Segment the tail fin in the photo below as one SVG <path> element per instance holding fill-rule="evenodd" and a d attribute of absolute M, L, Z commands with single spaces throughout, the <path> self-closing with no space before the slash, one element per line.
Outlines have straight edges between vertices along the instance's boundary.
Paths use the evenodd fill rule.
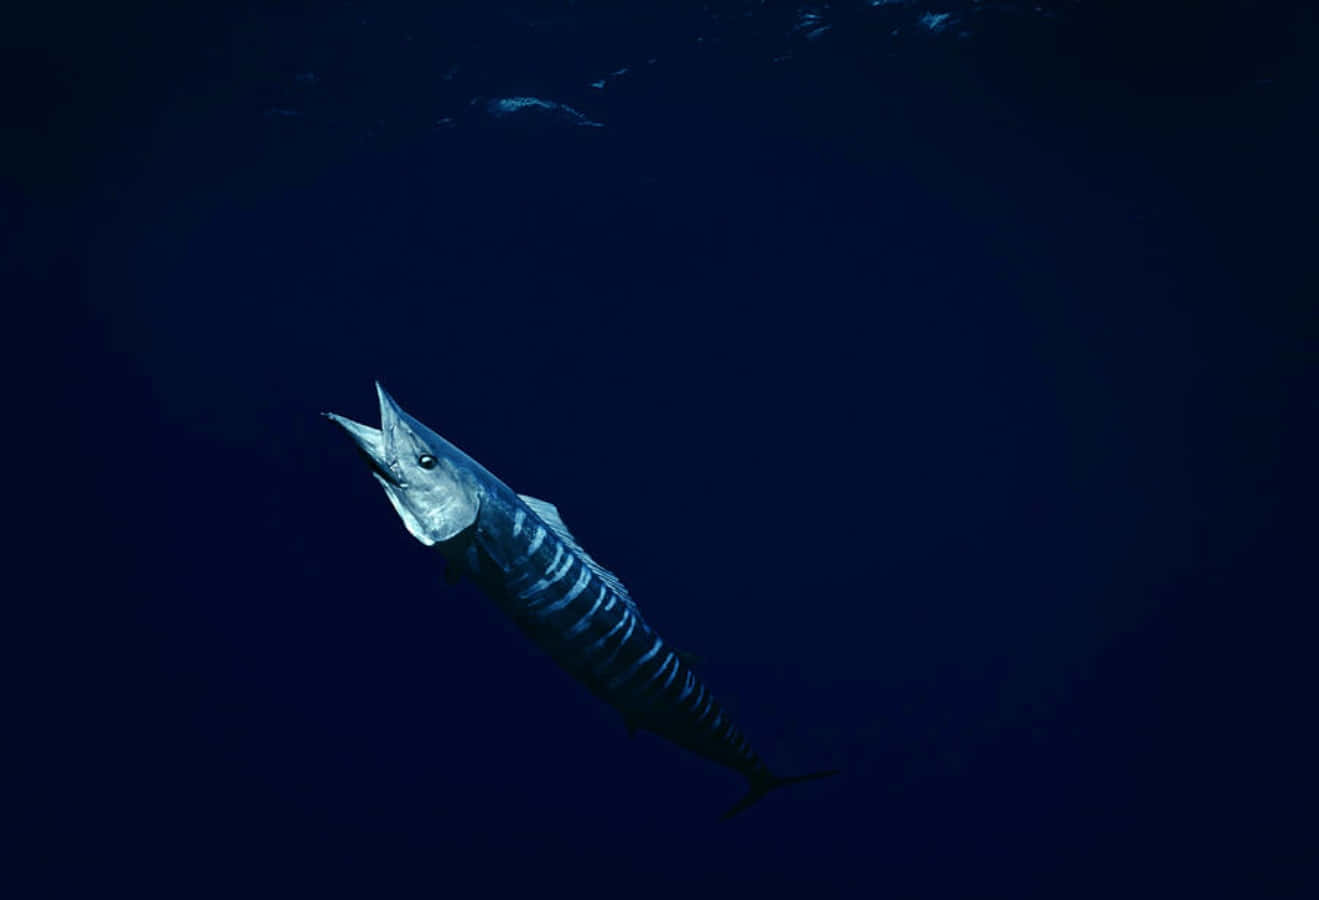
<path fill-rule="evenodd" d="M 750 807 L 771 791 L 789 785 L 823 778 L 839 774 L 840 770 L 834 769 L 796 776 L 781 777 L 764 773 L 748 775 L 749 787 L 742 799 L 725 812 L 721 818 L 727 820 Z"/>

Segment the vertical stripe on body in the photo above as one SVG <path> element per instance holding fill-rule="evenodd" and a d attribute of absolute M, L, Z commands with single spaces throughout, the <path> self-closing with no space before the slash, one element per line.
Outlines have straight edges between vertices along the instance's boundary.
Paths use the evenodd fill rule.
<path fill-rule="evenodd" d="M 547 535 L 546 529 L 537 524 L 528 545 L 513 561 L 508 564 L 507 571 L 510 577 L 514 581 L 531 573 L 524 573 L 520 571 L 523 566 L 530 562 L 543 543 Z"/>
<path fill-rule="evenodd" d="M 658 653 L 663 643 L 661 638 L 655 636 L 654 642 L 650 649 L 632 663 L 611 681 L 611 687 L 617 688 L 628 681 L 638 673 L 644 665 Z"/>
<path fill-rule="evenodd" d="M 664 685 L 665 688 L 673 677 L 677 670 L 677 656 L 670 650 L 665 656 L 658 669 L 646 679 L 646 681 L 639 686 L 637 690 L 639 694 L 646 692 L 652 684 L 654 684 L 665 671 L 672 663 L 673 669 Z"/>
<path fill-rule="evenodd" d="M 547 577 L 543 578 L 531 587 L 519 592 L 518 596 L 522 599 L 528 599 L 535 595 L 544 591 L 549 587 L 562 579 L 576 561 L 575 557 L 570 553 L 563 553 L 562 545 L 558 545 L 555 562 L 562 558 L 562 563 L 556 570 L 553 562 L 547 569 Z M 528 603 L 528 607 L 533 607 L 544 601 L 548 597 Z"/>
<path fill-rule="evenodd" d="M 564 631 L 564 638 L 572 638 L 586 630 L 590 623 L 593 615 L 600 606 L 604 597 L 608 592 L 607 586 L 602 584 L 599 595 L 595 599 L 593 604 L 580 619 Z M 610 607 L 606 606 L 606 610 Z"/>
<path fill-rule="evenodd" d="M 670 653 L 670 657 L 674 663 L 672 669 L 660 689 L 661 694 L 667 690 L 680 669 L 680 662 L 675 654 Z"/>
<path fill-rule="evenodd" d="M 636 626 L 637 622 L 637 618 L 628 611 L 624 613 L 623 621 L 627 621 L 627 629 L 620 640 L 618 645 L 600 664 L 601 669 L 611 665 L 618 656 L 623 647 L 626 645 Z"/>
<path fill-rule="evenodd" d="M 702 681 L 658 635 L 595 572 L 570 543 L 561 540 L 533 514 L 516 508 L 506 521 L 505 536 L 515 561 L 506 567 L 505 591 L 518 600 L 529 619 L 537 623 L 537 639 L 565 666 L 577 672 L 627 715 L 646 717 L 655 714 L 675 728 L 704 753 L 742 769 L 758 761 L 747 740 Z"/>
<path fill-rule="evenodd" d="M 698 708 L 703 707 L 703 710 L 696 720 L 697 723 L 702 722 L 714 708 L 713 696 L 704 693 L 704 684 L 701 688 L 704 695 L 704 701 L 698 705 Z"/>
<path fill-rule="evenodd" d="M 627 622 L 629 617 L 625 614 L 603 635 L 594 641 L 584 649 L 584 653 L 588 656 L 602 649 L 607 640 L 624 626 Z"/>
<path fill-rule="evenodd" d="M 588 585 L 591 578 L 590 569 L 583 565 L 578 579 L 562 598 L 536 611 L 536 615 L 543 618 L 567 606 L 583 593 Z M 528 607 L 534 607 L 541 601 L 533 601 Z M 551 579 L 551 585 L 559 578 Z M 570 561 L 568 568 L 572 567 Z"/>
<path fill-rule="evenodd" d="M 516 574 L 510 583 L 510 587 L 521 581 L 526 581 L 537 575 L 547 576 L 552 573 L 564 558 L 564 550 L 562 544 L 555 544 L 555 556 L 543 570 L 528 565 L 526 571 Z M 521 599 L 525 599 L 541 591 L 556 579 L 548 577 L 542 577 L 528 588 L 518 589 L 515 594 Z M 572 561 L 572 555 L 567 554 L 568 566 Z"/>
<path fill-rule="evenodd" d="M 696 679 L 694 673 L 689 670 L 686 674 L 682 691 L 676 701 L 679 705 L 690 694 L 696 685 Z"/>

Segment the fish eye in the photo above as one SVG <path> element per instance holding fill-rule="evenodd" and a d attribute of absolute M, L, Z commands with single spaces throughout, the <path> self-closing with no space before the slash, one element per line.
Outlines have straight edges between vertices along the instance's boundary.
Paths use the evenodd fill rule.
<path fill-rule="evenodd" d="M 418 465 L 425 469 L 431 469 L 435 467 L 437 460 L 432 454 L 421 454 L 418 459 Z"/>

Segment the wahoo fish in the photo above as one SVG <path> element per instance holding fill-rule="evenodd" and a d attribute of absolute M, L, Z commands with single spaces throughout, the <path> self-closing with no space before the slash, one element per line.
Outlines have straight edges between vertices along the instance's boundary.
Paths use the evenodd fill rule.
<path fill-rule="evenodd" d="M 837 769 L 795 776 L 773 775 L 693 668 L 691 658 L 668 645 L 646 621 L 623 583 L 582 549 L 552 503 L 516 493 L 469 456 L 405 412 L 377 382 L 381 427 L 376 429 L 332 413 L 324 414 L 351 435 L 409 534 L 443 554 L 449 579 L 469 577 L 538 647 L 597 697 L 620 712 L 629 731 L 645 730 L 746 777 L 747 794 L 724 814 L 725 819 L 744 810 L 775 788 L 836 774 Z"/>

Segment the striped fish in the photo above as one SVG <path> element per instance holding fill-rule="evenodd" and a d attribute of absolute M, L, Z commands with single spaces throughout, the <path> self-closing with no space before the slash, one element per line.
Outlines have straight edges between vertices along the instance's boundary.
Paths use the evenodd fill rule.
<path fill-rule="evenodd" d="M 774 788 L 835 774 L 834 770 L 787 778 L 772 774 L 690 664 L 692 660 L 672 647 L 648 624 L 619 578 L 596 562 L 577 542 L 552 504 L 515 492 L 452 444 L 411 417 L 377 384 L 381 414 L 379 430 L 331 413 L 324 414 L 349 432 L 409 532 L 424 545 L 437 547 L 444 554 L 451 577 L 469 576 L 541 649 L 596 696 L 620 712 L 629 731 L 646 730 L 743 775 L 749 784 L 745 796 L 725 814 L 725 818 L 744 810 Z"/>

